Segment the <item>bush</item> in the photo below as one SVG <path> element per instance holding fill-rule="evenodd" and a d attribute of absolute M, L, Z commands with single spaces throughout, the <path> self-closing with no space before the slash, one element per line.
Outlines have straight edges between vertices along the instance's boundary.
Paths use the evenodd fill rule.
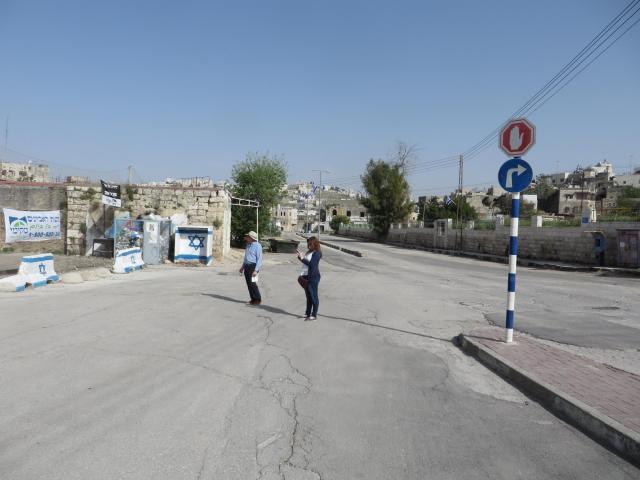
<path fill-rule="evenodd" d="M 340 224 L 342 224 L 346 225 L 350 223 L 350 218 L 345 215 L 335 215 L 337 216 L 333 216 L 330 222 L 330 228 L 336 233 L 339 229 Z"/>

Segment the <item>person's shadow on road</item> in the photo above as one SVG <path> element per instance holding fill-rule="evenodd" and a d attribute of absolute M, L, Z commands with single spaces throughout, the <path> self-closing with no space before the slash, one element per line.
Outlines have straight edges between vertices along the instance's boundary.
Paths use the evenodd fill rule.
<path fill-rule="evenodd" d="M 347 318 L 327 315 L 322 315 L 322 318 L 326 318 L 340 321 L 349 322 L 366 326 L 402 333 L 445 342 L 450 343 L 455 341 L 454 339 L 450 339 L 432 336 L 418 332 L 410 331 L 398 328 L 378 324 L 367 321 Z M 300 319 L 300 315 L 294 314 L 280 308 L 266 305 L 259 305 L 254 307 L 275 314 L 295 317 Z M 242 300 L 238 300 L 233 298 L 218 294 L 202 293 L 202 295 L 208 296 L 217 299 L 242 304 L 246 304 L 246 302 Z"/>
<path fill-rule="evenodd" d="M 241 300 L 239 300 L 229 297 L 223 295 L 206 293 L 202 293 L 203 296 L 208 296 L 217 299 L 235 303 L 243 304 L 247 303 L 245 301 Z"/>

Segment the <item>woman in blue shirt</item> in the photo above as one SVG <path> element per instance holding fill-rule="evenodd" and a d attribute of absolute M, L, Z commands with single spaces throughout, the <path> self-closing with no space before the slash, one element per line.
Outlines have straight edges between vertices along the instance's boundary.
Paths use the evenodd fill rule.
<path fill-rule="evenodd" d="M 319 240 L 315 237 L 310 237 L 307 241 L 308 251 L 304 255 L 299 251 L 297 251 L 298 258 L 304 265 L 303 270 L 301 275 L 306 282 L 305 291 L 307 302 L 306 310 L 304 319 L 307 321 L 316 320 L 318 311 L 319 303 L 318 288 L 321 276 L 319 269 L 319 263 L 322 256 L 320 244 Z"/>

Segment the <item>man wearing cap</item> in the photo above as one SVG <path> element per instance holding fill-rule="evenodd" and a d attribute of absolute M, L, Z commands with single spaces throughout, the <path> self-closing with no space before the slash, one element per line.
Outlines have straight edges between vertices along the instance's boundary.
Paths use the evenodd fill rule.
<path fill-rule="evenodd" d="M 261 295 L 257 283 L 254 279 L 258 274 L 262 266 L 262 247 L 258 240 L 258 236 L 253 230 L 245 234 L 244 239 L 246 243 L 244 259 L 243 264 L 239 271 L 244 274 L 250 297 L 249 305 L 259 305 L 261 302 Z"/>

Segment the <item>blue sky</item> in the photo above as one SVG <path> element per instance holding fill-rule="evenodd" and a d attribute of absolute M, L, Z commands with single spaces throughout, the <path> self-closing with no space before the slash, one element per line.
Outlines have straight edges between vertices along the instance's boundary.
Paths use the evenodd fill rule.
<path fill-rule="evenodd" d="M 418 147 L 418 162 L 459 154 L 484 137 L 541 87 L 627 4 L 626 0 L 455 1 L 228 1 L 58 1 L 0 0 L 0 121 L 9 116 L 9 148 L 49 162 L 77 167 L 55 167 L 68 173 L 116 171 L 121 178 L 130 163 L 144 180 L 208 175 L 218 180 L 229 177 L 232 165 L 254 151 L 283 155 L 289 165 L 289 181 L 313 178 L 313 168 L 332 171 L 328 179 L 360 175 L 369 157 L 386 158 L 399 140 Z M 607 158 L 621 171 L 631 162 L 640 164 L 640 24 L 530 119 L 537 125 L 537 144 L 526 157 L 537 172 L 567 169 Z M 504 157 L 496 145 L 466 163 L 466 184 L 494 182 Z M 410 179 L 416 195 L 450 190 L 457 182 L 456 167 L 413 174 Z"/>

